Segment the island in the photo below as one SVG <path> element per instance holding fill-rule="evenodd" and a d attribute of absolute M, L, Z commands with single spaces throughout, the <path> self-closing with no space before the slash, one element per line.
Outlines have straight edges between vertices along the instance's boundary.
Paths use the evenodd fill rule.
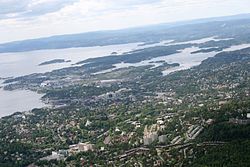
<path fill-rule="evenodd" d="M 51 64 L 62 63 L 66 63 L 71 62 L 71 60 L 57 59 L 53 59 L 55 60 L 46 61 L 42 63 L 39 64 L 39 66 L 50 65 Z"/>

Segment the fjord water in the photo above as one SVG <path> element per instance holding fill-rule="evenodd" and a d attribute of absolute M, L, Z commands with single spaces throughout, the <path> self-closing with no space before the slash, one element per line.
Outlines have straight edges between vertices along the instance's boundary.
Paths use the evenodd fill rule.
<path fill-rule="evenodd" d="M 46 105 L 39 99 L 43 96 L 40 94 L 38 94 L 35 92 L 24 90 L 5 91 L 2 89 L 0 89 L 0 117 L 10 115 L 16 112 L 28 111 L 33 109 L 35 108 L 39 108 L 46 107 Z"/>
<path fill-rule="evenodd" d="M 114 45 L 99 47 L 72 48 L 68 49 L 45 50 L 25 52 L 9 53 L 4 53 L 0 54 L 0 78 L 15 77 L 26 75 L 34 73 L 42 73 L 47 72 L 58 69 L 69 67 L 78 62 L 90 58 L 106 56 L 110 55 L 113 52 L 117 52 L 118 55 L 127 52 L 136 47 L 140 43 L 131 43 L 133 44 Z M 6 91 L 1 88 L 3 86 L 2 83 L 5 80 L 0 80 L 0 118 L 4 116 L 10 115 L 16 112 L 28 111 L 34 108 L 39 108 L 47 106 L 40 100 L 43 95 L 30 91 L 26 90 L 22 90 Z M 52 64 L 43 66 L 39 66 L 40 63 L 55 59 L 61 59 L 70 60 L 71 62 L 62 63 L 58 64 Z"/>
<path fill-rule="evenodd" d="M 40 73 L 49 72 L 53 70 L 69 67 L 78 62 L 90 58 L 101 57 L 111 55 L 112 52 L 117 52 L 118 55 L 131 50 L 131 48 L 135 48 L 139 43 L 132 43 L 128 44 L 116 45 L 102 46 L 92 47 L 78 48 L 62 49 L 44 50 L 24 52 L 10 53 L 4 53 L 0 54 L 0 77 L 16 77 L 30 74 L 35 73 Z M 38 65 L 47 61 L 58 59 L 70 60 L 71 62 L 60 63 L 56 64 L 51 64 L 43 66 Z"/>
<path fill-rule="evenodd" d="M 38 93 L 26 90 L 22 90 L 6 91 L 1 88 L 0 89 L 0 118 L 4 116 L 10 115 L 16 112 L 28 111 L 33 109 L 35 108 L 39 108 L 46 107 L 46 105 L 40 100 L 43 95 Z M 3 86 L 3 80 L 0 79 L 0 87 Z"/>
<path fill-rule="evenodd" d="M 148 60 L 143 61 L 136 63 L 123 63 L 114 64 L 115 68 L 102 71 L 97 73 L 98 74 L 103 73 L 122 68 L 133 67 L 137 67 L 141 66 L 152 65 L 155 67 L 157 67 L 163 64 L 164 63 L 157 63 L 161 61 L 162 61 L 166 62 L 170 64 L 172 63 L 176 63 L 180 64 L 180 66 L 171 68 L 166 70 L 162 71 L 163 75 L 167 75 L 173 72 L 189 69 L 195 66 L 196 66 L 200 65 L 202 61 L 210 57 L 214 57 L 215 55 L 219 53 L 219 52 L 214 51 L 206 53 L 199 53 L 193 54 L 191 53 L 200 50 L 200 48 L 196 47 L 189 47 L 191 48 L 186 48 L 182 50 L 178 53 L 165 56 L 158 57 Z M 223 50 L 225 52 L 238 50 L 250 47 L 250 44 L 243 44 L 239 45 L 234 45 L 230 47 Z M 190 41 L 189 42 L 192 43 L 199 43 L 200 41 L 211 40 L 211 38 L 206 38 L 202 40 Z M 187 43 L 187 42 L 183 42 L 183 43 Z M 226 39 L 221 39 L 224 40 Z M 170 44 L 165 44 L 168 45 Z M 143 46 L 146 47 L 148 46 Z"/>
<path fill-rule="evenodd" d="M 119 55 L 123 53 L 138 49 L 144 49 L 142 48 L 152 47 L 151 45 L 137 46 L 141 43 L 130 43 L 132 44 L 115 45 L 99 47 L 77 48 L 66 49 L 50 50 L 33 51 L 29 52 L 11 53 L 6 53 L 0 54 L 0 77 L 15 77 L 29 74 L 34 73 L 42 73 L 62 68 L 69 67 L 78 62 L 90 58 L 106 56 L 110 55 L 113 52 L 117 52 Z M 6 116 L 14 113 L 18 111 L 26 111 L 30 110 L 34 108 L 39 108 L 47 106 L 40 100 L 43 95 L 39 94 L 35 92 L 25 90 L 5 91 L 2 89 L 0 89 L 0 117 Z M 163 74 L 166 75 L 173 72 L 190 68 L 199 65 L 201 62 L 209 57 L 215 56 L 217 52 L 191 54 L 191 52 L 199 50 L 199 48 L 195 47 L 183 49 L 180 53 L 160 57 L 145 61 L 137 63 L 125 63 L 115 64 L 116 68 L 122 68 L 132 66 L 141 66 L 151 64 L 153 64 L 149 62 L 162 60 L 168 63 L 179 63 L 180 66 L 163 71 Z M 39 64 L 46 61 L 52 60 L 54 59 L 60 59 L 71 60 L 71 62 L 62 63 L 58 64 L 52 64 L 43 66 L 39 66 Z M 223 51 L 230 51 L 237 50 L 245 48 L 250 47 L 250 44 L 245 44 L 241 45 L 233 46 Z M 169 45 L 169 42 L 162 42 L 158 45 Z M 201 43 L 201 41 L 196 41 L 192 43 Z M 204 41 L 211 40 L 211 38 L 206 38 L 207 39 Z M 1 79 L 0 81 L 0 88 L 1 86 Z M 154 64 L 156 66 L 160 64 Z M 155 44 L 156 46 L 159 44 Z"/>

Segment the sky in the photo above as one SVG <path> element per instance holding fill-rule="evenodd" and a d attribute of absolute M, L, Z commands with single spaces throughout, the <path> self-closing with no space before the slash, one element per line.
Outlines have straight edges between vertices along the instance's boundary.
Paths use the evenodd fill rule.
<path fill-rule="evenodd" d="M 72 34 L 93 31 L 119 29 L 153 24 L 164 23 L 212 17 L 234 15 L 244 13 L 250 13 L 250 0 L 0 0 L 0 43 L 26 39 L 36 38 L 64 34 Z"/>

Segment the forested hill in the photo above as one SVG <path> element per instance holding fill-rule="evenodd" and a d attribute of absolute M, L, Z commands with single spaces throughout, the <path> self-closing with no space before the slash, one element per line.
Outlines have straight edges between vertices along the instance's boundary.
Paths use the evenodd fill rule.
<path fill-rule="evenodd" d="M 158 42 L 164 40 L 187 41 L 195 39 L 201 39 L 201 38 L 214 36 L 226 38 L 233 38 L 238 41 L 242 41 L 243 40 L 249 42 L 247 38 L 250 33 L 250 22 L 249 15 L 244 15 L 244 17 L 238 17 L 234 16 L 230 21 L 229 18 L 231 17 L 227 17 L 199 20 L 194 21 L 168 24 L 163 24 L 151 26 L 135 28 L 120 30 L 106 31 L 92 32 L 79 34 L 65 35 L 55 36 L 44 38 L 12 42 L 3 44 L 0 44 L 0 53 L 9 52 L 19 52 L 36 50 L 49 49 L 55 49 L 66 48 L 79 47 L 100 46 L 116 44 L 121 44 L 137 42 L 152 43 Z"/>

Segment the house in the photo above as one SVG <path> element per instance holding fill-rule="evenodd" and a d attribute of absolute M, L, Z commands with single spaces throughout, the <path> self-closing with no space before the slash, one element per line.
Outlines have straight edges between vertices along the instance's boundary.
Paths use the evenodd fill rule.
<path fill-rule="evenodd" d="M 86 127 L 91 126 L 92 122 L 91 123 L 88 119 L 85 125 Z"/>
<path fill-rule="evenodd" d="M 210 125 L 214 123 L 214 120 L 212 119 L 208 119 L 206 122 L 206 124 Z"/>
<path fill-rule="evenodd" d="M 76 146 L 78 146 L 79 151 L 87 152 L 88 151 L 94 151 L 94 146 L 92 144 L 86 143 L 80 143 Z"/>
<path fill-rule="evenodd" d="M 111 144 L 111 136 L 107 136 L 104 140 L 103 142 L 106 146 L 107 145 Z"/>
<path fill-rule="evenodd" d="M 69 147 L 69 152 L 74 154 L 75 153 L 83 152 L 94 151 L 94 147 L 93 144 L 87 143 L 77 143 L 79 144 L 71 145 Z"/>
<path fill-rule="evenodd" d="M 250 113 L 247 113 L 247 119 L 250 119 Z"/>

